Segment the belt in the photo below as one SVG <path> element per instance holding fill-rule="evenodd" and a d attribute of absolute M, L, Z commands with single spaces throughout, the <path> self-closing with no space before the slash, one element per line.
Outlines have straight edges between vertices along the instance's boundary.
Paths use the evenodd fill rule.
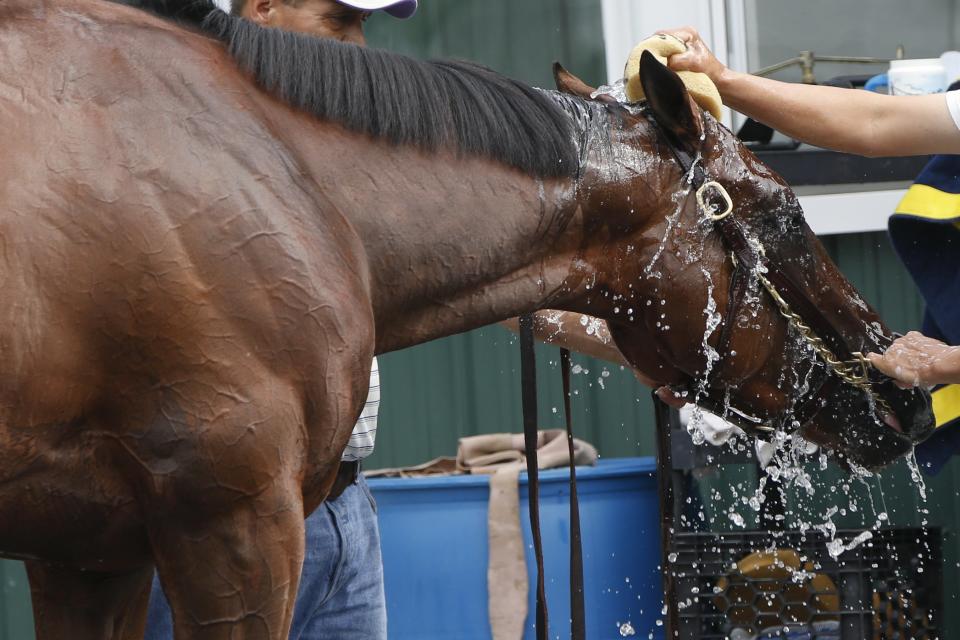
<path fill-rule="evenodd" d="M 327 497 L 326 501 L 335 501 L 345 491 L 347 487 L 356 482 L 359 477 L 361 469 L 361 465 L 360 461 L 341 461 L 334 483 Z"/>

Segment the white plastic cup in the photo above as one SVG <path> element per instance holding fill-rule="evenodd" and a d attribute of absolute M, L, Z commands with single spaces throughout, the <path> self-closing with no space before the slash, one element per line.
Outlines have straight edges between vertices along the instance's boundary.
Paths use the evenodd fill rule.
<path fill-rule="evenodd" d="M 941 55 L 940 59 L 945 68 L 948 89 L 950 84 L 960 79 L 960 51 L 947 51 Z"/>
<path fill-rule="evenodd" d="M 949 85 L 945 67 L 940 59 L 913 59 L 911 60 L 892 60 L 888 74 L 889 82 L 889 91 L 891 95 L 921 95 L 945 92 Z"/>

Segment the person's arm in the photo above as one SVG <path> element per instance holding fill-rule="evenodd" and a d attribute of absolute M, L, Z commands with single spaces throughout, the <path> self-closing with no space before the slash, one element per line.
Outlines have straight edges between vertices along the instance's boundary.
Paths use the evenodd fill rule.
<path fill-rule="evenodd" d="M 554 310 L 545 310 L 534 313 L 534 336 L 539 341 L 603 360 L 618 365 L 632 368 L 614 344 L 608 328 L 604 321 L 577 313 Z M 515 333 L 519 333 L 518 320 L 514 318 L 500 323 Z M 583 325 L 583 319 L 588 323 Z"/>
<path fill-rule="evenodd" d="M 630 369 L 638 381 L 651 388 L 656 388 L 658 397 L 669 406 L 679 409 L 687 405 L 687 398 L 676 395 L 670 388 L 661 386 L 641 372 L 632 367 L 615 345 L 605 321 L 578 313 L 554 310 L 545 310 L 534 313 L 534 337 L 545 343 L 597 358 Z M 499 323 L 515 333 L 519 332 L 518 320 L 514 318 Z"/>
<path fill-rule="evenodd" d="M 870 361 L 882 372 L 898 381 L 900 385 L 905 387 L 920 386 L 926 387 L 943 384 L 960 384 L 960 347 L 952 347 L 916 332 L 911 332 L 895 341 L 883 355 L 869 354 Z"/>
<path fill-rule="evenodd" d="M 868 91 L 781 82 L 730 70 L 715 57 L 694 28 L 684 28 L 662 32 L 676 36 L 687 44 L 687 52 L 669 57 L 669 66 L 675 70 L 691 70 L 705 73 L 714 81 L 726 105 L 794 138 L 825 148 L 872 157 L 936 154 L 960 154 L 960 132 L 952 117 L 944 94 L 917 96 L 887 96 Z"/>

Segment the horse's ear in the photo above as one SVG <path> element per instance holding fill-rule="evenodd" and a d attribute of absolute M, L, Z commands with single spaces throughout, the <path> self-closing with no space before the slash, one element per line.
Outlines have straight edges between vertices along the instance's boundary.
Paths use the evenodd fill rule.
<path fill-rule="evenodd" d="M 595 100 L 607 103 L 617 103 L 612 97 L 602 93 L 595 98 L 592 97 L 596 89 L 590 86 L 567 70 L 558 62 L 554 62 L 553 67 L 553 73 L 556 86 L 559 92 L 579 97 L 585 100 Z"/>
<path fill-rule="evenodd" d="M 699 147 L 699 142 L 704 130 L 704 125 L 701 111 L 691 97 L 679 76 L 656 59 L 654 55 L 648 51 L 643 51 L 640 63 L 640 79 L 646 98 L 659 125 L 674 136 L 678 142 L 691 148 Z"/>
<path fill-rule="evenodd" d="M 558 61 L 553 62 L 553 73 L 556 86 L 558 91 L 585 99 L 589 101 L 595 89 L 591 87 L 563 67 Z"/>

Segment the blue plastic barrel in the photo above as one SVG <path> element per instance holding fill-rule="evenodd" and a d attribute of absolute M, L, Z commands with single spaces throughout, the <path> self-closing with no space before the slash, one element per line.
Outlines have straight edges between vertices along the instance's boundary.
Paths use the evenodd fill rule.
<path fill-rule="evenodd" d="M 378 504 L 384 564 L 390 640 L 489 640 L 486 578 L 488 555 L 487 525 L 488 479 L 485 475 L 416 479 L 376 479 L 369 482 Z M 655 623 L 661 618 L 662 598 L 658 501 L 654 461 L 649 458 L 601 460 L 597 466 L 577 468 L 583 538 L 588 639 L 620 639 L 623 624 L 630 624 L 638 639 L 662 638 L 663 628 Z M 550 621 L 550 638 L 569 638 L 569 535 L 567 470 L 541 472 L 541 515 Z M 521 520 L 528 548 L 527 569 L 531 584 L 526 638 L 533 639 L 535 568 L 528 520 L 526 474 L 521 474 Z"/>

